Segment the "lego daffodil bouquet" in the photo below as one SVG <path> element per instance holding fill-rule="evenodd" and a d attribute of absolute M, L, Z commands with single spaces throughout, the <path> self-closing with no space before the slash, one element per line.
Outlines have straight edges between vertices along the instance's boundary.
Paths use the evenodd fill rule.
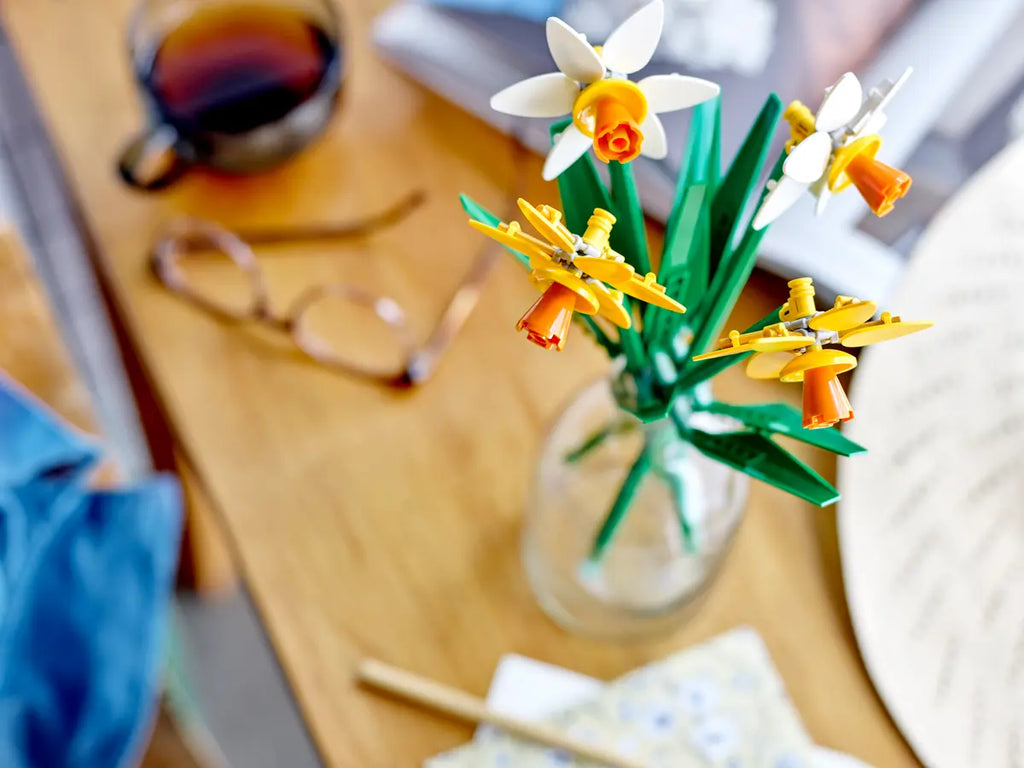
<path fill-rule="evenodd" d="M 856 359 L 836 346 L 858 347 L 922 329 L 931 324 L 904 322 L 886 312 L 877 318 L 873 302 L 840 295 L 832 307 L 818 308 L 810 278 L 793 279 L 785 303 L 751 327 L 723 334 L 723 326 L 751 273 L 766 226 L 806 192 L 816 197 L 820 211 L 830 195 L 855 185 L 875 213 L 885 215 L 910 186 L 909 176 L 876 160 L 885 106 L 907 75 L 864 94 L 856 77 L 848 73 L 829 89 L 817 114 L 795 101 L 784 110 L 779 97 L 769 94 L 731 165 L 720 166 L 719 86 L 704 79 L 671 74 L 629 79 L 653 58 L 663 24 L 663 2 L 655 0 L 629 18 L 598 48 L 556 17 L 547 21 L 547 40 L 558 71 L 516 83 L 492 97 L 494 109 L 524 117 L 556 118 L 543 175 L 558 182 L 562 208 L 518 202 L 529 231 L 517 221 L 503 222 L 464 195 L 461 200 L 475 227 L 504 245 L 526 268 L 542 295 L 517 322 L 529 340 L 549 350 L 562 350 L 574 319 L 619 363 L 618 405 L 644 422 L 670 420 L 678 438 L 711 459 L 822 507 L 840 496 L 830 484 L 773 439 L 780 434 L 844 456 L 863 451 L 832 427 L 854 416 L 837 375 L 856 366 Z M 630 163 L 636 156 L 665 157 L 669 141 L 657 114 L 691 108 L 692 116 L 662 251 L 652 267 L 643 215 Z M 782 403 L 736 405 L 713 400 L 705 383 L 728 367 L 744 360 L 751 377 L 803 383 L 803 412 Z M 593 543 L 591 557 L 598 558 L 620 524 L 645 463 L 641 454 Z M 781 117 L 790 125 L 790 140 L 761 185 L 775 128 Z M 703 412 L 727 418 L 730 429 L 706 431 L 691 416 Z M 600 431 L 573 453 L 574 460 L 603 440 Z M 607 185 L 593 158 L 607 164 Z"/>

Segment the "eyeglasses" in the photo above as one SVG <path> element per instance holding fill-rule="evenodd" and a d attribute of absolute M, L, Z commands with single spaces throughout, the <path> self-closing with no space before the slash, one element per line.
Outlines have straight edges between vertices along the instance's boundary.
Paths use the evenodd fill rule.
<path fill-rule="evenodd" d="M 424 343 L 416 345 L 403 308 L 393 299 L 347 283 L 315 284 L 301 293 L 283 314 L 272 310 L 266 278 L 251 245 L 362 236 L 402 220 L 424 201 L 423 193 L 415 193 L 380 214 L 356 222 L 331 227 L 233 232 L 209 221 L 187 217 L 172 221 L 157 240 L 150 263 L 156 279 L 179 297 L 223 320 L 256 322 L 287 334 L 302 353 L 322 365 L 390 386 L 408 387 L 421 384 L 431 377 L 440 360 L 475 307 L 491 270 L 498 259 L 498 246 L 481 251 Z M 237 281 L 230 291 L 223 278 L 203 284 L 202 265 L 227 256 Z M 334 318 L 330 326 L 358 335 L 361 343 L 354 344 L 318 330 L 317 315 Z M 337 321 L 339 305 L 346 319 Z"/>

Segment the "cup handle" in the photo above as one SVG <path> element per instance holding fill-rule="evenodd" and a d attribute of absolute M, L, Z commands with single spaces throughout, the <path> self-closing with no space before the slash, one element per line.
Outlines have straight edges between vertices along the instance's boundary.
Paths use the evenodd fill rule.
<path fill-rule="evenodd" d="M 141 190 L 150 191 L 159 190 L 175 182 L 184 172 L 190 164 L 175 151 L 179 135 L 170 125 L 158 125 L 129 142 L 122 152 L 118 164 L 118 170 L 121 177 L 127 184 Z"/>

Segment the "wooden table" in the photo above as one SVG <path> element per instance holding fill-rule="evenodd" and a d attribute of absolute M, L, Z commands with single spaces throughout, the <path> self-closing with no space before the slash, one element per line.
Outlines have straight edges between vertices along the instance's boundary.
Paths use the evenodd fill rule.
<path fill-rule="evenodd" d="M 411 83 L 375 58 L 367 29 L 381 3 L 346 3 L 351 67 L 343 110 L 324 140 L 290 165 L 260 178 L 224 179 L 197 172 L 159 197 L 134 193 L 117 182 L 113 159 L 141 121 L 123 43 L 129 0 L 6 0 L 2 14 L 63 161 L 121 320 L 225 524 L 247 582 L 318 746 L 330 766 L 406 766 L 467 739 L 469 730 L 360 691 L 351 682 L 354 662 L 366 653 L 482 694 L 500 654 L 514 651 L 608 678 L 740 623 L 760 630 L 814 739 L 881 765 L 913 764 L 913 758 L 887 717 L 863 670 L 847 616 L 839 574 L 833 516 L 763 486 L 754 486 L 748 515 L 726 567 L 698 616 L 674 637 L 657 643 L 614 647 L 567 635 L 545 620 L 530 596 L 518 558 L 519 522 L 542 430 L 568 396 L 608 366 L 579 332 L 562 355 L 545 354 L 513 332 L 512 323 L 534 295 L 511 258 L 494 273 L 480 307 L 428 387 L 411 395 L 390 392 L 317 369 L 272 336 L 219 323 L 164 293 L 148 276 L 144 256 L 158 226 L 175 212 L 193 212 L 237 226 L 333 221 L 380 209 L 415 186 L 429 190 L 429 202 L 400 228 L 328 251 L 294 247 L 265 259 L 275 303 L 281 307 L 303 287 L 325 278 L 383 285 L 407 307 L 422 335 L 481 245 L 456 203 L 456 192 L 467 190 L 491 208 L 503 209 L 512 172 L 508 144 L 496 132 Z M 796 396 L 798 392 L 747 382 L 735 371 L 719 379 L 719 395 L 738 401 Z M 762 315 L 782 294 L 779 282 L 760 278 L 749 288 L 737 321 Z M 539 183 L 539 163 L 531 158 L 529 199 L 555 201 L 554 187 Z M 800 452 L 828 475 L 835 469 L 820 453 Z"/>

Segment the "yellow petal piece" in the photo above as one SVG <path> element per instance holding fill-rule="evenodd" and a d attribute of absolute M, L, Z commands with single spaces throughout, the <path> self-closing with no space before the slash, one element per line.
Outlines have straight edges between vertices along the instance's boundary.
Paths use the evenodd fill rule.
<path fill-rule="evenodd" d="M 712 351 L 692 358 L 695 361 L 702 361 L 753 351 L 749 348 L 739 347 L 730 347 Z"/>
<path fill-rule="evenodd" d="M 519 207 L 525 217 L 540 234 L 553 245 L 571 254 L 575 252 L 576 242 L 575 237 L 561 223 L 561 213 L 550 206 L 543 205 L 537 208 L 521 197 L 518 201 Z"/>
<path fill-rule="evenodd" d="M 760 338 L 754 339 L 749 342 L 749 348 L 760 353 L 767 353 L 789 351 L 804 348 L 814 344 L 814 338 L 798 335 L 787 335 L 785 336 L 763 336 Z"/>
<path fill-rule="evenodd" d="M 698 361 L 713 359 L 753 351 L 749 344 L 743 341 L 739 331 L 734 330 L 729 333 L 728 337 L 720 340 L 716 349 L 710 352 L 693 357 L 693 360 Z"/>
<path fill-rule="evenodd" d="M 873 302 L 859 300 L 841 296 L 837 298 L 835 307 L 812 317 L 807 324 L 812 330 L 841 332 L 857 327 L 868 321 L 876 313 L 877 305 Z"/>
<path fill-rule="evenodd" d="M 588 282 L 589 287 L 594 291 L 599 303 L 598 314 L 611 322 L 618 327 L 626 329 L 631 327 L 632 319 L 622 304 L 622 293 L 609 288 L 599 281 Z"/>
<path fill-rule="evenodd" d="M 631 296 L 656 306 L 679 313 L 684 313 L 687 308 L 665 294 L 666 288 L 657 283 L 655 273 L 648 273 L 643 279 L 634 274 L 629 281 L 608 281 L 611 286 Z"/>
<path fill-rule="evenodd" d="M 614 285 L 629 282 L 635 274 L 633 267 L 623 261 L 617 261 L 611 258 L 599 257 L 576 257 L 573 261 L 574 265 L 588 275 L 598 280 Z"/>
<path fill-rule="evenodd" d="M 522 232 L 518 223 L 514 221 L 507 224 L 503 223 L 497 227 L 493 227 L 475 220 L 470 220 L 470 225 L 474 228 L 503 245 L 525 255 L 531 259 L 531 267 L 535 257 L 545 263 L 550 261 L 550 254 L 554 252 L 554 248 Z"/>
<path fill-rule="evenodd" d="M 546 290 L 552 282 L 556 282 L 573 291 L 577 297 L 575 311 L 585 314 L 593 314 L 597 312 L 600 305 L 594 290 L 582 279 L 559 266 L 553 265 L 544 269 L 534 270 L 531 274 L 531 279 L 538 288 L 542 291 Z"/>
<path fill-rule="evenodd" d="M 747 352 L 769 353 L 795 350 L 813 345 L 815 341 L 813 337 L 789 331 L 782 322 L 758 331 L 741 334 L 737 331 L 731 331 L 728 337 L 719 340 L 716 350 L 694 358 L 694 360 L 708 359 Z"/>
<path fill-rule="evenodd" d="M 791 352 L 783 351 L 779 352 L 763 352 L 755 354 L 748 360 L 745 371 L 748 377 L 761 380 L 776 379 L 780 376 L 782 369 L 797 356 Z"/>
<path fill-rule="evenodd" d="M 880 320 L 874 321 L 853 329 L 841 335 L 840 341 L 845 347 L 856 348 L 896 338 L 927 329 L 933 326 L 933 321 L 912 321 L 904 322 L 897 316 L 893 316 L 888 313 L 883 313 Z"/>
<path fill-rule="evenodd" d="M 814 369 L 823 368 L 833 369 L 834 373 L 841 373 L 855 368 L 857 364 L 856 358 L 849 354 L 840 350 L 830 349 L 822 349 L 820 347 L 796 356 L 781 371 L 779 377 L 782 382 L 790 383 L 803 381 L 806 372 Z"/>

